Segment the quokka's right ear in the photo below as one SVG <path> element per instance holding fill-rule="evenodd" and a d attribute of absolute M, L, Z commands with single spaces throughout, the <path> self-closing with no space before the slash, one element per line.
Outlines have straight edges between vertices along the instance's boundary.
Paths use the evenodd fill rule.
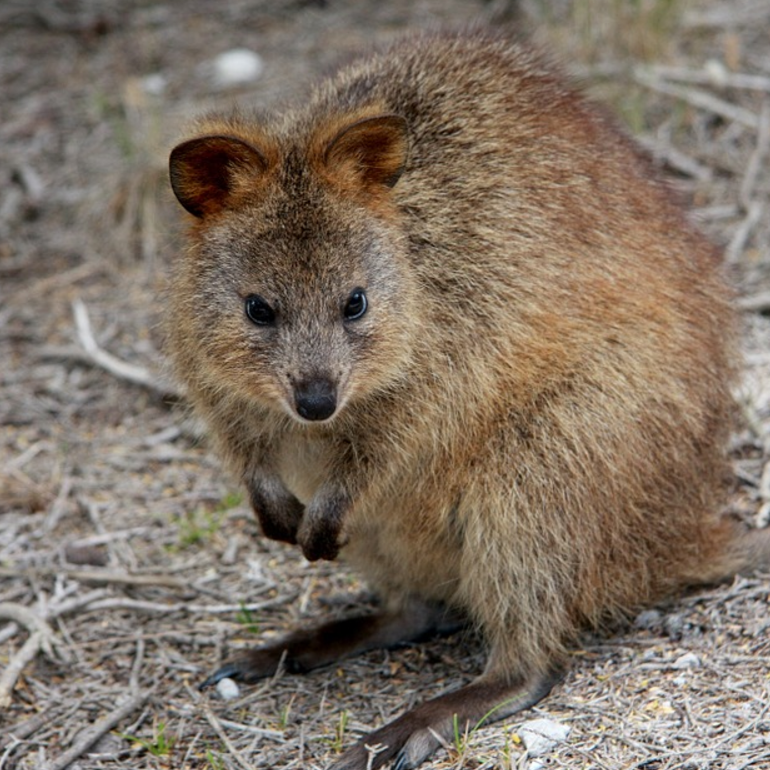
<path fill-rule="evenodd" d="M 171 187 L 182 206 L 194 216 L 201 218 L 221 210 L 227 205 L 244 179 L 254 179 L 265 173 L 269 165 L 262 152 L 252 145 L 240 139 L 224 135 L 211 135 L 188 140 L 175 147 L 170 154 L 169 167 Z"/>

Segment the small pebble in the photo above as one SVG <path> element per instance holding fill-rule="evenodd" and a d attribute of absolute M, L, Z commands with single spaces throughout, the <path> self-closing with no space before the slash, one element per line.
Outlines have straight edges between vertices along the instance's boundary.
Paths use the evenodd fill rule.
<path fill-rule="evenodd" d="M 216 57 L 213 62 L 212 78 L 218 87 L 226 87 L 240 85 L 254 81 L 260 77 L 264 68 L 263 60 L 258 54 L 248 49 L 233 49 Z"/>
<path fill-rule="evenodd" d="M 662 613 L 658 610 L 652 609 L 641 612 L 636 618 L 633 624 L 638 628 L 646 630 L 652 630 L 660 627 L 662 622 Z"/>
<path fill-rule="evenodd" d="M 542 756 L 568 737 L 571 728 L 561 723 L 549 719 L 541 718 L 526 722 L 517 731 L 526 749 L 529 756 L 534 757 Z"/>
<path fill-rule="evenodd" d="M 220 697 L 224 700 L 232 700 L 240 696 L 240 690 L 238 684 L 233 679 L 225 677 L 217 682 L 216 689 Z"/>
<path fill-rule="evenodd" d="M 144 92 L 152 96 L 160 96 L 165 92 L 167 84 L 167 78 L 163 75 L 159 73 L 155 73 L 146 76 L 141 80 L 141 85 Z"/>
<path fill-rule="evenodd" d="M 699 668 L 703 665 L 700 659 L 695 653 L 686 653 L 680 657 L 672 664 L 672 668 L 676 670 L 682 670 L 695 668 Z"/>
<path fill-rule="evenodd" d="M 766 528 L 770 523 L 770 499 L 761 505 L 754 519 L 755 526 L 760 529 Z M 766 467 L 770 467 L 769 463 Z"/>
<path fill-rule="evenodd" d="M 676 614 L 666 615 L 664 623 L 664 628 L 668 637 L 674 640 L 681 639 L 684 634 L 686 626 L 684 619 L 681 615 Z"/>
<path fill-rule="evenodd" d="M 726 85 L 728 76 L 728 70 L 724 63 L 715 59 L 708 59 L 705 64 L 704 69 L 712 84 L 717 87 L 723 87 Z"/>

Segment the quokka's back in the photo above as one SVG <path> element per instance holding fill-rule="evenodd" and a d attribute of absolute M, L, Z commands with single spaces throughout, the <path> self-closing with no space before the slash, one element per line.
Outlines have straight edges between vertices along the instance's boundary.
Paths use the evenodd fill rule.
<path fill-rule="evenodd" d="M 487 670 L 470 686 L 428 702 L 366 738 L 342 757 L 336 768 L 366 768 L 366 742 L 387 744 L 375 768 L 400 752 L 400 769 L 416 765 L 439 744 L 434 735 L 451 735 L 454 714 L 474 724 L 496 706 L 495 717 L 529 706 L 547 691 L 579 629 L 631 611 L 689 582 L 720 578 L 743 567 L 764 563 L 767 547 L 718 517 L 726 474 L 724 448 L 730 425 L 734 322 L 713 249 L 688 223 L 646 160 L 604 115 L 531 52 L 506 42 L 474 34 L 415 37 L 347 68 L 315 90 L 307 105 L 277 118 L 212 117 L 171 154 L 172 184 L 179 200 L 193 214 L 190 251 L 179 260 L 170 296 L 169 349 L 194 405 L 207 420 L 228 463 L 244 481 L 266 536 L 298 543 L 310 559 L 343 556 L 366 574 L 385 599 L 382 613 L 336 623 L 251 652 L 213 675 L 268 676 L 288 649 L 289 668 L 306 669 L 348 653 L 412 638 L 462 619 L 482 629 L 491 649 Z"/>

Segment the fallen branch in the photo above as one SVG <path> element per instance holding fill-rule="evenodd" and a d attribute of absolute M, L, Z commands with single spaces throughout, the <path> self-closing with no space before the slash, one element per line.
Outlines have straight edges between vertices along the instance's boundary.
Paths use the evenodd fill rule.
<path fill-rule="evenodd" d="M 140 635 L 137 639 L 137 645 L 135 658 L 131 669 L 131 673 L 129 681 L 129 686 L 130 692 L 139 692 L 139 676 L 144 658 L 145 648 L 145 643 Z"/>
<path fill-rule="evenodd" d="M 175 394 L 162 382 L 143 367 L 127 363 L 99 347 L 93 333 L 87 309 L 84 303 L 79 299 L 72 302 L 73 313 L 79 341 L 90 360 L 95 364 L 120 379 L 157 391 L 164 395 Z"/>
<path fill-rule="evenodd" d="M 15 741 L 21 742 L 28 737 L 47 724 L 53 721 L 54 716 L 51 707 L 47 707 L 43 711 L 28 718 L 23 721 L 2 729 L 3 736 L 0 740 L 0 748 L 4 748 Z M 0 768 L 5 767 L 0 760 Z"/>
<path fill-rule="evenodd" d="M 638 136 L 637 140 L 655 159 L 664 162 L 673 169 L 702 182 L 708 182 L 714 177 L 711 169 L 672 146 L 663 144 L 653 137 L 647 136 Z"/>
<path fill-rule="evenodd" d="M 770 291 L 766 291 L 752 296 L 740 298 L 737 303 L 740 308 L 741 309 L 748 312 L 756 312 L 760 313 L 770 311 Z"/>
<path fill-rule="evenodd" d="M 241 723 L 228 720 L 219 720 L 223 726 L 237 731 L 244 732 L 254 735 L 271 738 L 283 743 L 287 742 L 283 732 L 279 730 L 261 728 Z"/>
<path fill-rule="evenodd" d="M 222 740 L 230 755 L 243 770 L 252 770 L 252 766 L 244 759 L 233 743 L 222 725 L 207 702 L 185 682 L 184 686 L 193 701 L 202 711 L 205 717 L 218 736 Z"/>
<path fill-rule="evenodd" d="M 55 649 L 61 659 L 67 661 L 69 657 L 65 649 L 60 645 L 53 632 L 45 621 L 34 612 L 20 605 L 9 603 L 1 603 L 0 608 L 0 618 L 13 621 L 29 630 L 30 636 L 17 653 L 13 656 L 0 676 L 0 709 L 8 708 L 12 700 L 12 693 L 23 670 L 41 651 L 50 658 L 55 658 Z"/>
<path fill-rule="evenodd" d="M 725 259 L 728 264 L 734 264 L 738 262 L 745 248 L 747 242 L 752 232 L 756 226 L 762 219 L 765 207 L 761 201 L 752 201 L 748 206 L 746 215 L 736 230 L 730 242 L 725 250 Z"/>
<path fill-rule="evenodd" d="M 57 574 L 64 574 L 71 579 L 87 583 L 97 583 L 152 587 L 161 587 L 184 591 L 189 591 L 191 586 L 189 582 L 168 575 L 148 574 L 134 575 L 126 573 L 104 570 L 57 570 Z"/>
<path fill-rule="evenodd" d="M 718 749 L 724 746 L 734 746 L 739 738 L 743 735 L 755 729 L 764 720 L 767 713 L 770 708 L 770 704 L 765 699 L 758 701 L 762 706 L 760 713 L 753 719 L 749 722 L 745 723 L 739 728 L 723 737 L 711 746 L 712 749 Z M 746 698 L 746 693 L 743 689 L 739 689 L 738 693 Z"/>
<path fill-rule="evenodd" d="M 770 102 L 765 101 L 760 113 L 756 146 L 749 160 L 740 189 L 740 199 L 743 206 L 746 210 L 751 206 L 753 193 L 761 170 L 764 166 L 765 158 L 770 148 Z"/>
<path fill-rule="evenodd" d="M 84 583 L 96 583 L 138 586 L 161 587 L 184 591 L 188 591 L 192 588 L 190 583 L 168 575 L 158 574 L 147 574 L 135 575 L 128 573 L 106 570 L 89 570 L 61 568 L 57 566 L 49 568 L 16 568 L 12 567 L 0 567 L 0 577 L 16 577 L 35 578 L 61 576 Z M 138 528 L 117 534 L 126 536 L 147 530 L 149 528 Z M 94 536 L 93 543 L 105 542 L 109 539 L 115 539 L 102 536 Z"/>
<path fill-rule="evenodd" d="M 640 70 L 657 79 L 675 80 L 684 83 L 690 83 L 698 85 L 709 85 L 720 88 L 733 88 L 747 90 L 770 91 L 770 77 L 758 75 L 732 72 L 720 63 L 718 67 L 711 67 L 707 64 L 706 68 L 698 69 L 661 65 L 654 65 Z"/>
<path fill-rule="evenodd" d="M 0 603 L 0 619 L 5 619 L 13 621 L 25 627 L 32 633 L 38 632 L 48 639 L 49 643 L 53 639 L 54 635 L 45 621 L 37 614 L 33 611 L 22 605 L 11 603 Z M 52 655 L 52 648 L 49 646 L 46 652 Z"/>
<path fill-rule="evenodd" d="M 152 614 L 171 614 L 175 613 L 198 614 L 222 614 L 237 613 L 243 611 L 254 612 L 281 605 L 294 600 L 295 596 L 288 595 L 260 602 L 232 604 L 204 605 L 185 602 L 171 603 L 164 603 L 130 599 L 131 598 L 109 598 L 96 601 L 83 607 L 84 612 L 111 610 L 127 610 Z"/>
<path fill-rule="evenodd" d="M 70 599 L 65 600 L 49 606 L 48 611 L 48 617 L 54 618 L 70 614 L 79 610 L 95 601 L 109 597 L 112 593 L 107 589 L 97 589 L 84 594 L 79 594 Z"/>
<path fill-rule="evenodd" d="M 73 481 L 70 476 L 65 476 L 62 481 L 59 491 L 50 506 L 49 511 L 43 526 L 44 532 L 50 532 L 55 529 L 59 521 L 66 511 L 66 502 L 72 489 Z"/>
<path fill-rule="evenodd" d="M 30 635 L 19 651 L 13 656 L 0 676 L 0 710 L 9 708 L 12 702 L 12 693 L 23 670 L 37 655 L 40 651 L 45 649 L 47 643 L 45 635 L 36 631 Z"/>
<path fill-rule="evenodd" d="M 702 90 L 668 83 L 643 70 L 636 70 L 634 75 L 635 80 L 640 84 L 654 91 L 679 98 L 695 107 L 708 111 L 752 129 L 757 130 L 759 123 L 759 117 L 756 113 L 728 102 Z"/>
<path fill-rule="evenodd" d="M 91 260 L 64 272 L 53 271 L 53 274 L 41 279 L 21 290 L 9 295 L 4 303 L 6 306 L 0 314 L 0 328 L 4 325 L 17 308 L 26 306 L 30 302 L 50 291 L 61 291 L 67 286 L 104 271 L 102 265 L 96 260 Z"/>
<path fill-rule="evenodd" d="M 155 688 L 146 691 L 134 694 L 120 704 L 111 712 L 86 729 L 74 745 L 47 766 L 45 770 L 64 770 L 90 748 L 104 735 L 114 728 L 124 719 L 144 704 L 153 692 Z"/>
<path fill-rule="evenodd" d="M 697 28 L 701 27 L 722 29 L 727 28 L 733 29 L 737 26 L 750 25 L 758 29 L 764 29 L 764 25 L 770 18 L 770 7 L 765 0 L 750 0 L 742 3 L 724 2 L 706 10 L 698 10 L 694 8 L 685 12 L 683 16 L 683 23 L 686 28 Z"/>

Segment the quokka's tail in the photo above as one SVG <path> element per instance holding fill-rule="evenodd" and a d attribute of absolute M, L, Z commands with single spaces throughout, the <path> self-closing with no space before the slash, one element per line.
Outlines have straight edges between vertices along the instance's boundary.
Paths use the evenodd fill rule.
<path fill-rule="evenodd" d="M 739 574 L 749 574 L 761 571 L 770 571 L 770 529 L 755 529 L 731 523 L 725 527 L 724 544 L 719 553 L 702 565 L 702 573 L 698 577 L 698 582 L 707 583 L 715 583 L 727 581 Z"/>

